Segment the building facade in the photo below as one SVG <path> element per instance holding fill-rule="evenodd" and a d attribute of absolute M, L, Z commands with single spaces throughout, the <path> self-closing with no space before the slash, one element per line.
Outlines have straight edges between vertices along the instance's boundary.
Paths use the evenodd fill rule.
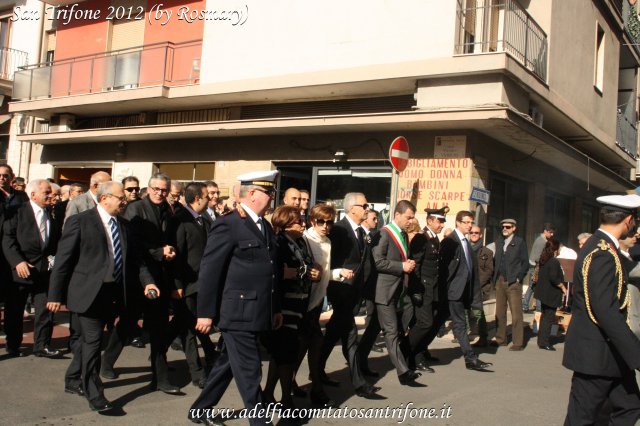
<path fill-rule="evenodd" d="M 9 162 L 28 151 L 28 162 L 20 162 L 20 174 L 66 180 L 84 179 L 95 169 L 109 170 L 117 179 L 134 173 L 144 181 L 155 171 L 165 171 L 178 180 L 213 179 L 230 194 L 237 175 L 248 170 L 280 169 L 282 188 L 293 186 L 310 189 L 312 201 L 339 201 L 347 191 L 363 191 L 378 210 L 389 205 L 392 194 L 392 171 L 387 160 L 390 142 L 400 134 L 409 140 L 411 161 L 398 180 L 398 197 L 412 199 L 422 208 L 450 205 L 452 214 L 461 209 L 475 210 L 490 242 L 495 235 L 500 218 L 515 217 L 530 243 L 545 221 L 555 222 L 561 241 L 574 247 L 577 233 L 594 230 L 598 222 L 595 198 L 603 193 L 633 190 L 637 155 L 637 94 L 640 51 L 635 41 L 637 14 L 629 0 L 407 0 L 401 3 L 378 0 L 339 2 L 232 0 L 218 1 L 88 0 L 72 5 L 63 1 L 43 3 L 40 57 L 16 73 L 10 110 L 15 121 L 29 122 L 10 143 Z M 490 191 L 488 204 L 471 200 L 474 188 Z"/>

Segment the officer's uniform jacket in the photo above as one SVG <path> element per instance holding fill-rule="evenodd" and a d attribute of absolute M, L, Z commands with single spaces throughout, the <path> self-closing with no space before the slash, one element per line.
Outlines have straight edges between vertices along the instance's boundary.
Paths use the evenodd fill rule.
<path fill-rule="evenodd" d="M 572 307 L 572 319 L 566 337 L 563 364 L 566 368 L 583 374 L 612 377 L 620 377 L 630 374 L 629 370 L 640 368 L 640 341 L 633 333 L 627 323 L 627 309 L 620 309 L 627 296 L 626 284 L 628 277 L 627 271 L 616 267 L 616 261 L 622 257 L 609 236 L 598 229 L 587 241 L 583 247 L 577 260 L 574 275 L 574 301 Z M 619 284 L 618 278 L 621 272 L 623 282 L 621 294 L 617 295 Z M 585 276 L 582 269 L 586 262 L 590 263 Z"/>
<path fill-rule="evenodd" d="M 275 235 L 268 221 L 263 220 L 267 235 L 266 239 L 256 224 L 242 208 L 240 206 L 226 215 L 216 219 L 209 234 L 200 267 L 197 315 L 201 318 L 212 318 L 222 331 L 232 330 L 258 332 L 272 329 L 272 314 L 280 312 L 279 299 L 279 290 L 276 285 L 280 275 L 276 268 L 277 248 Z"/>

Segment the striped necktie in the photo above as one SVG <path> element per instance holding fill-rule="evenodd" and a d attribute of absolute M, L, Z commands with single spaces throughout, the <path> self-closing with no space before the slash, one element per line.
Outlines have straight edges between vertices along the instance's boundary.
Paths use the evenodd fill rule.
<path fill-rule="evenodd" d="M 120 239 L 119 231 L 116 219 L 112 217 L 109 222 L 113 244 L 114 256 L 114 270 L 113 272 L 114 280 L 117 284 L 122 282 L 122 270 L 123 266 L 122 251 Z"/>

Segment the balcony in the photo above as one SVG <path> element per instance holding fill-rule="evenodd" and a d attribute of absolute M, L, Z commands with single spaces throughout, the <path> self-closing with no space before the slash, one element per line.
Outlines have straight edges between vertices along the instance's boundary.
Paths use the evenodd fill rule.
<path fill-rule="evenodd" d="M 624 152 L 634 159 L 638 159 L 637 155 L 638 151 L 637 146 L 637 127 L 636 122 L 634 119 L 627 117 L 623 111 L 618 110 L 617 114 L 616 137 L 616 145 L 620 147 Z"/>
<path fill-rule="evenodd" d="M 15 72 L 21 67 L 25 66 L 28 61 L 28 56 L 27 52 L 17 50 L 6 47 L 2 47 L 0 50 L 0 79 L 13 81 Z"/>
<path fill-rule="evenodd" d="M 15 72 L 13 95 L 13 100 L 29 100 L 45 98 L 56 98 L 84 94 L 98 93 L 137 88 L 163 86 L 169 87 L 181 85 L 195 84 L 199 82 L 202 39 L 188 42 L 180 43 L 164 42 L 103 53 L 99 53 L 21 67 L 19 71 Z"/>
<path fill-rule="evenodd" d="M 476 54 L 498 52 L 505 52 L 514 58 L 541 80 L 546 83 L 547 73 L 547 56 L 548 52 L 547 35 L 525 10 L 514 0 L 457 0 L 457 40 L 455 48 L 456 54 Z"/>

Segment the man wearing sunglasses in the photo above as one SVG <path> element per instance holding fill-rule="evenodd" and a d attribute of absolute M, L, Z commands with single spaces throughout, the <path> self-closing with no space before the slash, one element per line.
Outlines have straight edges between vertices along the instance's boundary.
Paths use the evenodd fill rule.
<path fill-rule="evenodd" d="M 127 206 L 135 202 L 140 200 L 140 189 L 139 179 L 134 176 L 128 176 L 122 179 L 122 184 L 124 189 L 124 193 L 127 200 Z"/>
<path fill-rule="evenodd" d="M 496 290 L 496 311 L 495 315 L 497 326 L 495 340 L 491 342 L 491 346 L 507 346 L 508 342 L 506 333 L 507 323 L 507 305 L 509 306 L 512 318 L 512 345 L 508 350 L 513 351 L 519 351 L 524 350 L 523 324 L 522 295 L 523 281 L 529 269 L 529 262 L 526 243 L 522 238 L 516 235 L 517 223 L 515 219 L 508 218 L 501 220 L 502 236 L 496 242 L 496 250 L 493 280 Z"/>

